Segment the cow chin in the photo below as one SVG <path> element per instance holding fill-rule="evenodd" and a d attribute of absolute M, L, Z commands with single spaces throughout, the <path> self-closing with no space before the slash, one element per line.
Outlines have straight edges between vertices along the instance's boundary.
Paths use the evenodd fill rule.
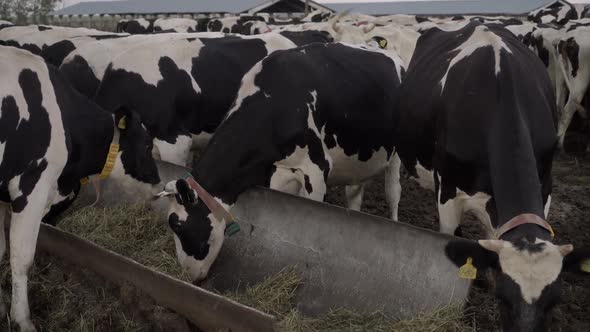
<path fill-rule="evenodd" d="M 127 193 L 131 194 L 139 200 L 147 200 L 157 193 L 159 187 L 155 184 L 143 182 L 137 179 L 126 171 L 121 158 L 121 154 L 120 152 L 111 173 L 111 177 L 116 180 L 119 184 Z M 155 183 L 159 182 L 159 178 L 157 182 Z"/>

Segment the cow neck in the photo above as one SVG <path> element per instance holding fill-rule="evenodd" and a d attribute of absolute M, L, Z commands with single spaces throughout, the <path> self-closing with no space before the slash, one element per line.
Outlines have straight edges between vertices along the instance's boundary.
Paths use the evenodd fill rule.
<path fill-rule="evenodd" d="M 104 167 L 115 132 L 114 115 L 104 112 L 99 112 L 100 116 L 90 119 L 93 125 L 91 126 L 85 126 L 84 139 L 81 144 L 75 144 L 74 156 L 79 156 L 76 161 L 77 163 L 77 179 L 81 179 L 91 175 L 100 174 Z"/>
<path fill-rule="evenodd" d="M 494 204 L 495 202 L 495 212 L 492 224 L 497 230 L 515 217 L 527 213 L 533 214 L 544 219 L 544 209 L 542 199 L 542 190 L 537 167 L 537 163 L 530 136 L 522 120 L 501 114 L 495 123 L 490 124 L 490 139 L 488 143 L 488 157 Z M 518 228 L 536 233 L 538 226 L 523 225 Z M 505 123 L 512 124 L 506 127 Z M 509 114 L 510 112 L 500 112 Z"/>

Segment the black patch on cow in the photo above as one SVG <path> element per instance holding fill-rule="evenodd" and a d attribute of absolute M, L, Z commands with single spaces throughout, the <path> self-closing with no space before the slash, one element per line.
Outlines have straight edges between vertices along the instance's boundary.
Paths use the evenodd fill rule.
<path fill-rule="evenodd" d="M 75 55 L 71 61 L 62 65 L 59 70 L 63 76 L 67 79 L 76 90 L 89 98 L 94 98 L 95 95 L 99 87 L 100 83 L 99 79 L 95 75 L 88 63 L 81 55 Z"/>
<path fill-rule="evenodd" d="M 525 251 L 525 250 L 532 254 L 533 253 L 539 253 L 543 251 L 546 246 L 546 244 L 542 242 L 540 243 L 534 243 L 535 239 L 529 238 L 524 238 L 513 242 L 512 243 L 515 248 L 520 251 Z"/>
<path fill-rule="evenodd" d="M 579 46 L 574 37 L 570 37 L 565 41 L 559 41 L 558 48 L 561 53 L 566 55 L 571 65 L 571 73 L 572 77 L 576 77 L 579 67 L 579 57 L 578 59 L 579 51 Z"/>
<path fill-rule="evenodd" d="M 220 31 L 222 30 L 222 26 L 223 26 L 222 22 L 216 19 L 215 20 L 211 20 L 208 22 L 207 29 L 209 31 L 215 32 Z M 229 31 L 230 30 L 226 31 L 229 32 Z"/>
<path fill-rule="evenodd" d="M 325 43 L 330 43 L 334 41 L 334 39 L 328 32 L 324 31 L 306 30 L 308 31 L 282 31 L 278 33 L 287 38 L 291 41 L 298 46 L 302 46 L 316 42 Z"/>
<path fill-rule="evenodd" d="M 52 30 L 53 28 L 49 26 L 38 25 L 38 27 L 37 25 L 39 31 L 41 31 Z"/>
<path fill-rule="evenodd" d="M 427 22 L 430 21 L 428 17 L 422 16 L 417 16 L 419 15 L 415 16 L 415 19 L 417 23 Z"/>
<path fill-rule="evenodd" d="M 67 40 L 63 40 L 44 48 L 41 52 L 41 56 L 45 59 L 45 61 L 57 67 L 59 67 L 63 61 L 65 57 L 75 49 L 75 45 L 71 41 Z"/>
<path fill-rule="evenodd" d="M 34 44 L 21 44 L 14 40 L 3 40 L 5 41 L 0 41 L 0 45 L 14 47 L 26 50 L 34 54 L 40 55 L 42 50 L 40 47 Z"/>
<path fill-rule="evenodd" d="M 309 176 L 306 174 L 305 173 L 304 178 L 305 188 L 308 193 L 311 193 L 313 190 L 313 188 L 311 184 Z"/>

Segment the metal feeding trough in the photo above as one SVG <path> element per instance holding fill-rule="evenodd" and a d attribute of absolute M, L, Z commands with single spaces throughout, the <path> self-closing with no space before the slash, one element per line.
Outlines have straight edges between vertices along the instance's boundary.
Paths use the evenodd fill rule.
<path fill-rule="evenodd" d="M 298 309 L 306 315 L 317 316 L 326 313 L 332 308 L 346 308 L 361 312 L 381 311 L 388 315 L 404 318 L 452 304 L 464 304 L 470 285 L 468 281 L 458 278 L 457 269 L 444 255 L 444 247 L 453 237 L 375 216 L 262 188 L 254 188 L 241 195 L 232 212 L 239 220 L 241 231 L 225 241 L 219 257 L 213 266 L 206 284 L 219 290 L 234 289 L 249 284 L 257 283 L 287 267 L 296 267 L 302 274 L 302 284 L 298 289 L 296 296 Z M 122 193 L 116 183 L 107 180 L 103 184 L 103 204 L 126 203 L 137 201 L 137 196 Z M 187 173 L 187 169 L 166 163 L 158 163 L 163 182 L 179 178 Z M 92 188 L 86 188 L 80 195 L 88 201 L 93 201 L 94 194 Z M 164 213 L 167 200 L 152 203 L 154 209 Z"/>

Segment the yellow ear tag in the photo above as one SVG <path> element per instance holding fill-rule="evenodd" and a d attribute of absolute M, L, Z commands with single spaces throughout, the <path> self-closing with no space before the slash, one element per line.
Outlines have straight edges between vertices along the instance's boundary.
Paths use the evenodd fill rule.
<path fill-rule="evenodd" d="M 468 257 L 466 263 L 462 266 L 459 269 L 459 277 L 463 279 L 468 279 L 472 280 L 476 279 L 477 273 L 477 269 L 472 263 L 472 257 Z"/>
<path fill-rule="evenodd" d="M 124 116 L 119 120 L 118 124 L 118 128 L 121 129 L 126 129 L 126 117 Z"/>
<path fill-rule="evenodd" d="M 385 49 L 386 48 L 388 43 L 387 40 L 383 39 L 382 38 L 379 42 L 379 47 L 383 49 Z"/>
<path fill-rule="evenodd" d="M 590 259 L 588 259 L 583 261 L 582 261 L 580 265 L 580 270 L 587 273 L 590 273 Z"/>

